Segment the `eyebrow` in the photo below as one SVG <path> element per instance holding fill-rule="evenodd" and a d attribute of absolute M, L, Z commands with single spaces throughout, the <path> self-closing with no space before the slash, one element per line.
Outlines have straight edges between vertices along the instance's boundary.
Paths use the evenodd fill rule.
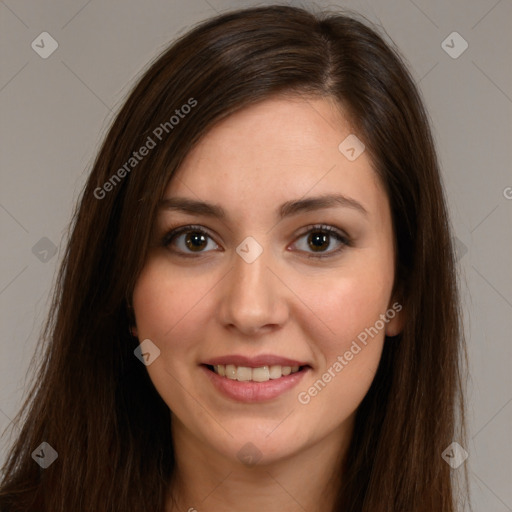
<path fill-rule="evenodd" d="M 355 210 L 366 216 L 368 213 L 361 203 L 351 198 L 338 194 L 333 195 L 324 195 L 310 198 L 287 201 L 280 206 L 276 213 L 279 219 L 295 215 L 300 213 L 335 207 L 343 207 Z M 186 213 L 201 215 L 225 220 L 227 216 L 226 212 L 221 206 L 214 204 L 183 197 L 170 197 L 162 199 L 159 203 L 159 209 L 164 210 L 180 211 Z"/>

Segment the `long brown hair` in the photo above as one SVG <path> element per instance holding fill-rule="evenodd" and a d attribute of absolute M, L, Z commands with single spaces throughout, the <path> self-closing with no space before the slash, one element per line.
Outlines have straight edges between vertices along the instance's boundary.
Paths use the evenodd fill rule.
<path fill-rule="evenodd" d="M 389 196 L 397 246 L 396 285 L 405 314 L 404 332 L 386 341 L 377 376 L 357 412 L 354 436 L 338 476 L 339 494 L 335 512 L 454 512 L 458 497 L 449 466 L 440 455 L 453 440 L 464 444 L 463 371 L 465 359 L 453 249 L 440 173 L 428 119 L 417 90 L 398 51 L 356 14 L 324 13 L 314 14 L 295 7 L 273 6 L 233 11 L 204 22 L 183 36 L 153 62 L 140 79 L 116 117 L 99 152 L 73 218 L 69 239 L 54 294 L 53 307 L 41 339 L 37 373 L 29 395 L 16 421 L 20 428 L 3 470 L 0 497 L 1 511 L 138 511 L 162 512 L 174 468 L 170 411 L 153 386 L 146 370 L 133 353 L 139 342 L 129 332 L 130 314 L 127 303 L 145 260 L 158 201 L 185 156 L 214 123 L 242 108 L 281 93 L 334 98 L 358 133 Z M 39 468 L 30 455 L 44 440 L 58 452 L 58 459 L 46 469 Z M 144 157 L 131 160 L 142 145 L 150 148 Z"/>

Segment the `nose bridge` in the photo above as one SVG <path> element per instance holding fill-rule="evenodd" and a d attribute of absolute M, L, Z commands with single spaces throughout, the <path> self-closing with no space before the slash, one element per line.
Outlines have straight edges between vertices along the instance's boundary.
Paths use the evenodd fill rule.
<path fill-rule="evenodd" d="M 268 288 L 268 269 L 266 268 L 269 263 L 269 250 L 264 250 L 263 246 L 252 237 L 248 237 L 238 245 L 236 249 L 236 254 L 234 257 L 234 266 L 232 278 L 232 291 L 239 299 L 239 304 L 245 307 L 254 304 L 252 309 L 263 307 L 264 303 L 268 302 L 270 290 Z"/>
<path fill-rule="evenodd" d="M 284 307 L 282 303 L 280 284 L 268 267 L 272 266 L 272 252 L 264 247 L 254 237 L 248 237 L 239 244 L 233 256 L 233 270 L 228 274 L 229 284 L 225 290 L 223 298 L 223 323 L 234 325 L 243 331 L 252 332 L 268 324 L 278 324 L 282 322 Z"/>

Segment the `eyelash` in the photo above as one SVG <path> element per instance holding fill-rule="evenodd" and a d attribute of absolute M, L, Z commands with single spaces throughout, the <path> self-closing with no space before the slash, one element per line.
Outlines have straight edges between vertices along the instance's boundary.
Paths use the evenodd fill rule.
<path fill-rule="evenodd" d="M 315 232 L 322 232 L 334 237 L 338 241 L 342 244 L 339 248 L 326 253 L 308 254 L 308 258 L 320 259 L 335 256 L 345 249 L 345 247 L 351 246 L 351 242 L 349 238 L 341 232 L 330 226 L 322 224 L 313 225 L 307 226 L 303 232 L 299 235 L 297 239 L 301 238 L 305 235 Z M 168 248 L 172 241 L 180 235 L 184 233 L 192 232 L 202 234 L 213 240 L 210 234 L 202 227 L 198 225 L 187 225 L 177 228 L 173 227 L 166 233 L 161 242 L 164 247 Z M 181 257 L 189 257 L 193 258 L 201 256 L 201 252 L 195 254 L 191 253 L 185 253 L 178 251 L 173 251 Z"/>

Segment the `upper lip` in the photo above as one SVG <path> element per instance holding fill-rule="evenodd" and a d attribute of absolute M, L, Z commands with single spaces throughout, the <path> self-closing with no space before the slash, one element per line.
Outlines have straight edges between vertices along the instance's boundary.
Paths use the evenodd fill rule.
<path fill-rule="evenodd" d="M 255 368 L 265 366 L 279 365 L 282 366 L 309 366 L 308 362 L 299 361 L 276 355 L 266 354 L 251 357 L 240 355 L 229 355 L 221 356 L 209 359 L 203 362 L 203 364 L 212 366 L 217 365 L 226 365 L 231 364 L 237 366 L 250 367 Z"/>

